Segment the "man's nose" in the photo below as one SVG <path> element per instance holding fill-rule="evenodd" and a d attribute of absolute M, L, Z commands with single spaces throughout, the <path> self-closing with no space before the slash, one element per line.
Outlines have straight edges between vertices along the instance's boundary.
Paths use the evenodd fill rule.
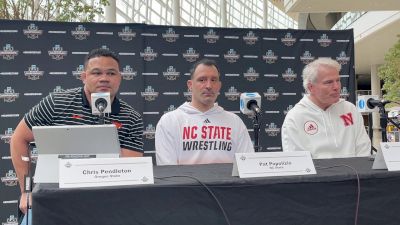
<path fill-rule="evenodd" d="M 340 89 L 341 87 L 341 82 L 339 81 L 335 82 L 334 83 L 334 88 L 336 89 Z"/>
<path fill-rule="evenodd" d="M 204 85 L 208 88 L 211 88 L 212 86 L 212 82 L 213 81 L 209 80 L 205 82 L 207 83 Z"/>
<path fill-rule="evenodd" d="M 106 74 L 108 73 L 102 73 L 100 77 L 100 81 L 109 81 L 110 76 L 108 75 Z"/>

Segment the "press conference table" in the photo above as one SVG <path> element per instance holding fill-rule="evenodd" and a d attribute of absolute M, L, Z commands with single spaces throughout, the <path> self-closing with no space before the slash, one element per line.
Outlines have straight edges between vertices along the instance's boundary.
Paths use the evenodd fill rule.
<path fill-rule="evenodd" d="M 193 178 L 198 179 L 210 189 L 224 209 L 231 225 L 341 225 L 354 224 L 356 212 L 357 188 L 356 173 L 349 166 L 353 167 L 359 175 L 361 188 L 358 215 L 358 225 L 400 225 L 400 172 L 389 172 L 385 170 L 371 170 L 372 161 L 367 158 L 348 158 L 343 159 L 313 160 L 317 171 L 316 175 L 243 179 L 231 176 L 232 164 L 195 165 L 191 166 L 154 166 L 155 184 L 151 185 L 66 189 L 59 189 L 57 184 L 37 184 L 33 191 L 33 225 L 78 225 L 82 224 L 99 225 L 214 225 L 227 224 L 222 212 L 216 201 L 203 185 Z"/>

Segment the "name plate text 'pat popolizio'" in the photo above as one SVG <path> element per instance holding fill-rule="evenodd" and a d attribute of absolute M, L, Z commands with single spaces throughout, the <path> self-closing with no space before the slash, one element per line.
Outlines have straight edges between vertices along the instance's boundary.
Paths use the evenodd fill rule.
<path fill-rule="evenodd" d="M 382 142 L 380 143 L 381 147 L 381 150 L 383 154 L 384 161 L 387 167 L 388 171 L 399 171 L 400 169 L 400 143 L 398 142 Z M 375 160 L 377 160 L 377 156 L 376 155 Z"/>
<path fill-rule="evenodd" d="M 233 165 L 232 176 L 238 176 L 241 178 L 260 177 L 277 176 L 281 176 L 304 175 L 316 174 L 316 172 L 311 156 L 310 152 L 306 151 L 296 151 L 292 152 L 268 152 L 246 153 L 235 153 L 235 159 Z"/>
<path fill-rule="evenodd" d="M 59 188 L 66 188 L 89 187 L 112 186 L 127 185 L 150 184 L 154 184 L 152 157 L 127 157 L 125 158 L 101 158 L 79 159 L 59 159 Z"/>

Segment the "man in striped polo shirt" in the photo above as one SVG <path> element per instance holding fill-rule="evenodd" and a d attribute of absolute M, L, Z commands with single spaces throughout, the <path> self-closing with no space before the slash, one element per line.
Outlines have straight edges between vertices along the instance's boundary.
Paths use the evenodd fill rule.
<path fill-rule="evenodd" d="M 125 102 L 116 97 L 121 81 L 119 60 L 113 52 L 105 49 L 94 49 L 85 57 L 84 70 L 81 75 L 84 86 L 79 88 L 69 89 L 60 93 L 52 93 L 46 97 L 30 110 L 24 117 L 17 126 L 11 139 L 10 146 L 12 161 L 18 177 L 19 181 L 23 181 L 28 169 L 28 163 L 23 161 L 22 158 L 28 156 L 28 147 L 30 142 L 34 141 L 32 130 L 32 126 L 44 126 L 98 124 L 98 115 L 92 115 L 91 106 L 91 93 L 102 92 L 110 92 L 111 102 L 111 113 L 104 116 L 105 123 L 109 124 L 114 123 L 117 127 L 121 150 L 120 155 L 123 157 L 139 157 L 143 155 L 143 144 L 142 140 L 143 124 L 141 115 Z M 25 214 L 27 210 L 26 205 L 26 193 L 24 193 L 24 182 L 19 182 L 21 191 L 20 206 L 21 211 Z"/>

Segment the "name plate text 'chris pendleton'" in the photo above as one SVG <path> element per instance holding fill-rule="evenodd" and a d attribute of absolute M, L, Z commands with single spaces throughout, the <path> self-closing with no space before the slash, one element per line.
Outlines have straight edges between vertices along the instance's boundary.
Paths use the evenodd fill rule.
<path fill-rule="evenodd" d="M 153 184 L 154 182 L 152 161 L 151 157 L 128 157 L 124 158 L 102 158 L 80 159 L 59 159 L 59 184 L 60 188 L 90 187 L 109 186 L 129 185 L 148 184 Z"/>

